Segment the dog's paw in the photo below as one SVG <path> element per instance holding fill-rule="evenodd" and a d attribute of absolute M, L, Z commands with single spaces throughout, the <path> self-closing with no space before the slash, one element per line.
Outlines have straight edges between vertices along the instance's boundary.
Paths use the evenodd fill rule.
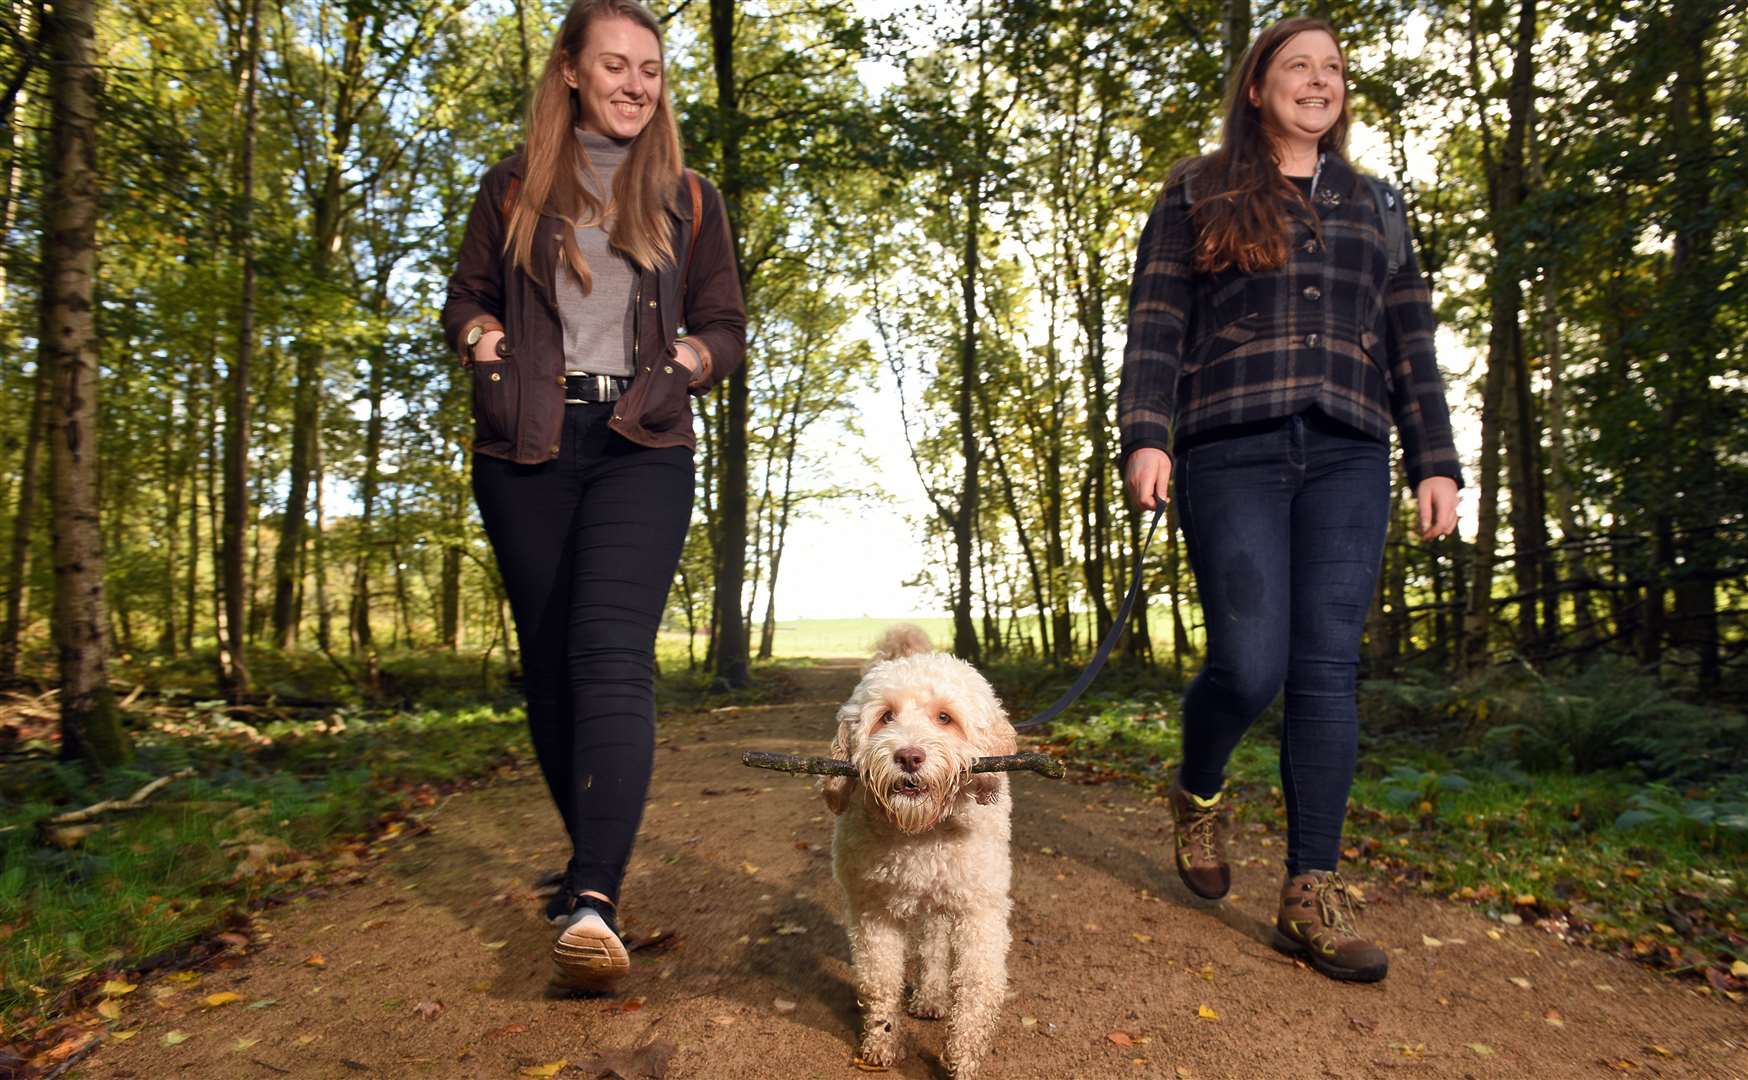
<path fill-rule="evenodd" d="M 979 1074 L 981 1065 L 981 1057 L 962 1059 L 955 1056 L 950 1047 L 943 1059 L 943 1063 L 949 1075 L 956 1080 L 971 1080 Z"/>
<path fill-rule="evenodd" d="M 944 995 L 939 996 L 926 994 L 919 989 L 912 993 L 907 1004 L 908 1015 L 921 1019 L 939 1019 L 947 1015 L 950 1000 Z"/>
<path fill-rule="evenodd" d="M 902 1058 L 902 1048 L 897 1026 L 889 1021 L 870 1021 L 861 1041 L 858 1056 L 865 1064 L 876 1066 L 890 1066 L 898 1063 Z"/>

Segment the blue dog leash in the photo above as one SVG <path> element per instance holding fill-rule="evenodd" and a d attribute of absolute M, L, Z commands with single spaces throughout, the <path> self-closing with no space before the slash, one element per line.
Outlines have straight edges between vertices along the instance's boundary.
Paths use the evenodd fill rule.
<path fill-rule="evenodd" d="M 1140 591 L 1144 558 L 1165 512 L 1166 505 L 1162 500 L 1156 507 L 1146 539 L 1136 553 L 1130 586 L 1112 626 L 1090 662 L 1070 688 L 1055 702 L 1042 712 L 1024 722 L 1014 725 L 1015 730 L 1023 730 L 1043 725 L 1054 720 L 1080 697 L 1096 678 L 1109 658 L 1131 614 Z"/>

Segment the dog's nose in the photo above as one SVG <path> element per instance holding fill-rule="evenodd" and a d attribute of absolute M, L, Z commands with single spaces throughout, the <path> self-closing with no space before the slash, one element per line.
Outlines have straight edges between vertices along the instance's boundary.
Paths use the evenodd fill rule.
<path fill-rule="evenodd" d="M 895 751 L 894 760 L 905 773 L 914 773 L 919 771 L 926 759 L 926 754 L 923 749 L 913 746 L 907 746 Z"/>

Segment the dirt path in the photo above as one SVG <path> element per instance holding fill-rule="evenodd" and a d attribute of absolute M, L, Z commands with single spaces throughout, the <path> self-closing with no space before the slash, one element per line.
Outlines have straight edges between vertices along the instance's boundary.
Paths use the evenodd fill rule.
<path fill-rule="evenodd" d="M 664 1072 L 671 1078 L 851 1076 L 857 1015 L 836 888 L 829 875 L 830 821 L 807 781 L 740 767 L 744 748 L 824 753 L 833 705 L 855 681 L 848 662 L 788 674 L 787 704 L 664 718 L 651 801 L 625 892 L 628 932 L 673 934 L 669 945 L 638 951 L 626 991 L 614 1000 L 553 997 L 547 987 L 549 937 L 529 881 L 562 861 L 561 829 L 536 778 L 454 798 L 431 821 L 433 831 L 401 842 L 358 883 L 266 913 L 248 959 L 190 982 L 154 979 L 129 996 L 124 1028 L 139 1034 L 105 1044 L 73 1073 L 91 1077 L 513 1077 L 565 1059 L 565 1077 L 659 1073 L 664 1042 L 674 1049 Z M 1220 906 L 1194 903 L 1171 874 L 1166 810 L 1130 788 L 1015 778 L 1015 899 L 1009 1016 L 986 1075 L 997 1080 L 1078 1077 L 1571 1077 L 1617 1075 L 1748 1077 L 1748 1029 L 1743 1012 L 1606 956 L 1566 946 L 1534 929 L 1500 927 L 1468 910 L 1366 884 L 1371 902 L 1363 924 L 1390 948 L 1393 974 L 1379 987 L 1340 986 L 1277 956 L 1266 943 L 1282 848 L 1279 838 L 1249 833 L 1237 844 L 1234 894 Z M 891 1076 L 941 1077 L 942 1023 L 911 1022 L 912 1054 Z M 202 999 L 229 991 L 242 1000 L 206 1008 Z"/>

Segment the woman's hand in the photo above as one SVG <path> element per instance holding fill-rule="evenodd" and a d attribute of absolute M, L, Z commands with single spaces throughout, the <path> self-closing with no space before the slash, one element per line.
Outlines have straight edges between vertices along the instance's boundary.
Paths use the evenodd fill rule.
<path fill-rule="evenodd" d="M 1170 502 L 1171 459 L 1165 452 L 1155 448 L 1145 447 L 1134 450 L 1125 464 L 1125 485 L 1132 503 L 1142 510 L 1154 510 L 1157 506 Z"/>
<path fill-rule="evenodd" d="M 1458 490 L 1455 479 L 1443 476 L 1432 476 L 1422 480 L 1417 489 L 1419 530 L 1422 540 L 1432 540 L 1444 537 L 1454 530 L 1457 518 Z"/>
<path fill-rule="evenodd" d="M 486 330 L 473 348 L 473 362 L 496 362 L 499 358 L 496 351 L 498 344 L 505 336 L 504 331 L 492 330 Z"/>

